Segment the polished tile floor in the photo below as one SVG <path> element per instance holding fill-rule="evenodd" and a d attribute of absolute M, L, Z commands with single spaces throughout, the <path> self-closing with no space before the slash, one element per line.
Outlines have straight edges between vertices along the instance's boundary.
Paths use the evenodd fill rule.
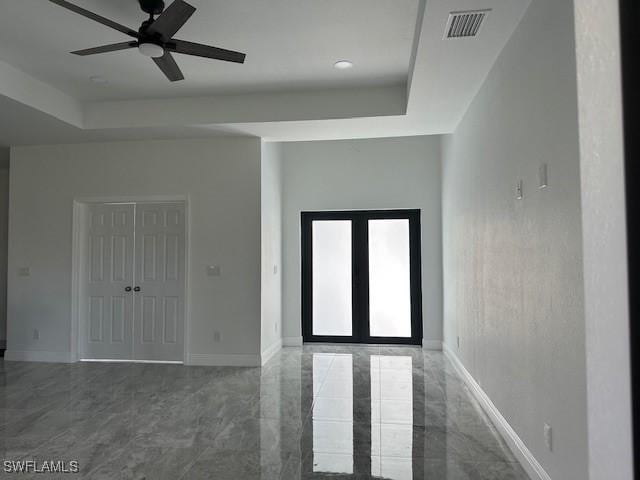
<path fill-rule="evenodd" d="M 443 355 L 405 347 L 308 346 L 284 349 L 263 368 L 184 367 L 179 365 L 82 363 L 69 365 L 8 362 L 0 363 L 0 458 L 4 460 L 34 460 L 40 467 L 44 461 L 78 461 L 81 473 L 74 475 L 18 475 L 5 473 L 0 463 L 0 478 L 183 479 L 364 479 L 499 480 L 528 478 Z"/>

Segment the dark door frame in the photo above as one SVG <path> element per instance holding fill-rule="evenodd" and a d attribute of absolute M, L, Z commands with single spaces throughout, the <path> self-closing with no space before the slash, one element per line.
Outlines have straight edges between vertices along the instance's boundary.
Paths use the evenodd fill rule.
<path fill-rule="evenodd" d="M 635 183 L 640 177 L 640 140 L 637 120 L 640 114 L 640 77 L 637 58 L 640 53 L 640 37 L 637 24 L 640 19 L 640 2 L 636 0 L 620 0 L 620 24 L 623 96 L 625 168 L 628 257 L 628 276 L 630 319 L 630 339 L 633 430 L 635 477 L 640 480 L 640 407 L 640 252 L 636 247 L 640 242 L 640 199 L 635 191 L 636 187 Z"/>
<path fill-rule="evenodd" d="M 370 210 L 301 212 L 302 295 L 302 331 L 304 342 L 390 344 L 404 344 L 421 345 L 423 332 L 422 323 L 421 253 L 421 239 L 420 210 L 408 209 L 404 210 Z M 409 219 L 411 311 L 411 324 L 412 336 L 408 338 L 388 337 L 370 337 L 369 332 L 369 322 L 368 247 L 368 223 L 369 219 Z M 352 333 L 351 337 L 313 335 L 312 299 L 312 223 L 319 220 L 352 220 L 352 298 L 353 306 Z"/>

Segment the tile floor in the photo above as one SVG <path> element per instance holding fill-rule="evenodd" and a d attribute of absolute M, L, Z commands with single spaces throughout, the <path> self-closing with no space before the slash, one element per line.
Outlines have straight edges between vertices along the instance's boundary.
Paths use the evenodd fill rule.
<path fill-rule="evenodd" d="M 261 480 L 282 479 L 369 479 L 496 480 L 529 479 L 442 354 L 409 347 L 306 346 L 284 349 L 263 368 L 238 368 L 188 367 L 177 365 L 125 364 L 51 364 L 0 362 L 0 478 L 170 479 Z M 11 474 L 4 472 L 4 460 L 67 461 L 79 461 L 80 474 Z"/>

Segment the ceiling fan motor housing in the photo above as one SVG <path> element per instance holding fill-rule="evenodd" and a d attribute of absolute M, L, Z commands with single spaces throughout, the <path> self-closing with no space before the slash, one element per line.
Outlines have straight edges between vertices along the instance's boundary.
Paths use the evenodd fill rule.
<path fill-rule="evenodd" d="M 164 11 L 165 5 L 163 0 L 138 0 L 142 10 L 150 15 L 159 15 Z"/>

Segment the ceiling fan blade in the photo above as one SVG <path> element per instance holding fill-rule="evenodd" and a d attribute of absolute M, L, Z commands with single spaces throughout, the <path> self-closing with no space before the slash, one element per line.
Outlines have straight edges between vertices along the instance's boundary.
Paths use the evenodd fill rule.
<path fill-rule="evenodd" d="M 65 0 L 50 0 L 51 2 L 83 16 L 128 35 L 137 38 L 140 36 L 138 32 L 120 24 L 82 8 L 70 3 Z"/>
<path fill-rule="evenodd" d="M 173 82 L 183 80 L 184 77 L 179 67 L 170 52 L 166 51 L 162 57 L 153 58 L 154 61 L 158 67 L 159 67 L 169 80 Z"/>
<path fill-rule="evenodd" d="M 151 33 L 160 34 L 165 41 L 169 40 L 187 21 L 193 14 L 196 10 L 196 8 L 182 0 L 174 0 L 172 4 L 164 10 L 164 12 L 150 25 L 147 31 Z"/>
<path fill-rule="evenodd" d="M 244 53 L 233 51 L 191 42 L 173 39 L 165 44 L 165 48 L 173 52 L 183 54 L 196 56 L 238 63 L 244 63 L 246 56 Z"/>
<path fill-rule="evenodd" d="M 81 56 L 85 56 L 110 52 L 134 48 L 138 46 L 138 41 L 131 41 L 129 42 L 124 42 L 91 48 L 70 52 L 73 54 Z"/>

